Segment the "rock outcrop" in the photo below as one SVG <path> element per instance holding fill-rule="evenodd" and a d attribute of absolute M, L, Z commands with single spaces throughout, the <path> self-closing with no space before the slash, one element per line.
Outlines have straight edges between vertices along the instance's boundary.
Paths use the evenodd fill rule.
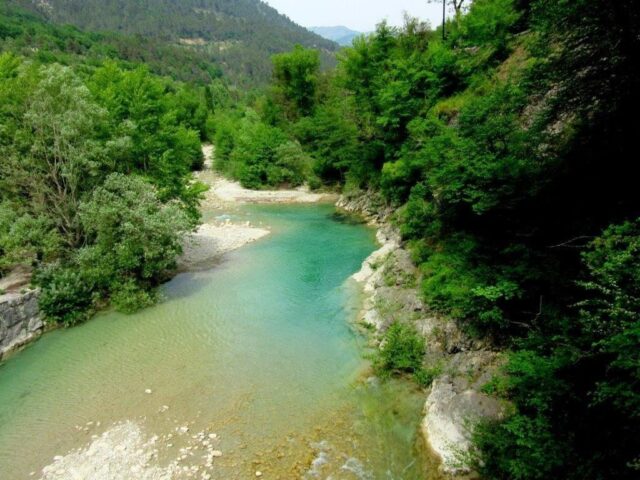
<path fill-rule="evenodd" d="M 496 363 L 497 355 L 491 352 L 478 351 L 456 354 L 450 361 L 448 370 L 453 373 L 443 375 L 433 380 L 425 405 L 425 414 L 421 428 L 424 437 L 433 451 L 441 460 L 441 471 L 453 475 L 469 473 L 468 454 L 471 448 L 471 441 L 474 428 L 480 420 L 500 418 L 504 412 L 504 405 L 500 400 L 482 393 L 481 389 L 489 379 Z M 469 369 L 464 373 L 467 366 Z"/>
<path fill-rule="evenodd" d="M 423 303 L 418 285 L 420 275 L 408 251 L 403 248 L 400 236 L 388 221 L 392 211 L 384 205 L 376 194 L 370 192 L 349 198 L 342 197 L 337 206 L 347 211 L 363 215 L 370 224 L 378 227 L 377 239 L 381 247 L 365 260 L 360 271 L 353 275 L 353 279 L 362 284 L 364 293 L 363 308 L 358 319 L 360 324 L 373 333 L 373 342 L 380 344 L 387 329 L 396 321 L 411 324 L 425 339 L 426 350 L 425 364 L 439 373 L 428 390 L 421 429 L 427 444 L 440 460 L 442 473 L 454 476 L 469 473 L 468 457 L 474 426 L 482 419 L 501 417 L 504 410 L 502 402 L 483 393 L 482 388 L 489 381 L 500 362 L 500 354 L 492 351 L 490 342 L 471 338 L 462 331 L 454 320 L 441 316 L 431 310 Z"/>
<path fill-rule="evenodd" d="M 37 338 L 44 331 L 44 323 L 38 307 L 38 290 L 28 290 L 21 293 L 16 292 L 4 294 L 0 296 L 0 358 Z"/>

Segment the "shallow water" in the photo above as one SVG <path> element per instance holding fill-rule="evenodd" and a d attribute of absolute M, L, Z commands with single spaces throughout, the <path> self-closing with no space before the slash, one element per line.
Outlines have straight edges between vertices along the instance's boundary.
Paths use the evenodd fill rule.
<path fill-rule="evenodd" d="M 180 275 L 163 287 L 164 302 L 131 316 L 108 312 L 77 328 L 53 332 L 0 366 L 0 478 L 9 480 L 27 478 L 52 461 L 52 457 L 83 446 L 118 421 L 132 420 L 140 424 L 146 434 L 164 438 L 158 462 L 167 461 L 183 439 L 175 437 L 169 446 L 165 436 L 181 426 L 217 432 L 223 457 L 215 461 L 211 478 L 251 478 L 258 469 L 268 478 L 409 479 L 428 478 L 430 470 L 420 452 L 417 429 L 424 396 L 403 382 L 381 384 L 368 378 L 363 341 L 348 325 L 357 310 L 357 289 L 348 278 L 375 247 L 373 231 L 335 216 L 331 205 L 305 206 L 246 206 L 231 215 L 271 226 L 273 235 L 226 256 L 224 261 L 213 269 Z"/>

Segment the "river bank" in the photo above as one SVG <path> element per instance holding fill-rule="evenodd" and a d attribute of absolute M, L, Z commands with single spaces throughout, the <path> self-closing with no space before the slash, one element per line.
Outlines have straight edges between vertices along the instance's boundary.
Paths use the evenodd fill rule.
<path fill-rule="evenodd" d="M 268 226 L 272 234 L 241 249 L 226 253 L 215 268 L 199 268 L 181 273 L 161 288 L 162 302 L 130 316 L 107 310 L 91 321 L 74 328 L 54 331 L 3 364 L 0 374 L 0 463 L 8 478 L 59 480 L 68 478 L 174 480 L 198 478 L 248 479 L 260 472 L 264 478 L 308 478 L 364 479 L 381 478 L 389 471 L 403 480 L 425 480 L 414 444 L 422 399 L 418 390 L 406 382 L 369 383 L 361 336 L 355 335 L 349 324 L 357 309 L 355 287 L 348 279 L 375 248 L 372 229 L 337 214 L 331 203 L 260 205 L 249 203 L 230 208 L 230 223 Z M 206 219 L 220 217 L 225 211 L 205 212 Z"/>
<path fill-rule="evenodd" d="M 245 221 L 233 221 L 229 215 L 241 205 L 248 203 L 261 204 L 275 203 L 280 204 L 297 203 L 308 204 L 331 201 L 336 197 L 330 195 L 313 193 L 304 188 L 293 190 L 255 191 L 244 189 L 239 183 L 228 180 L 215 173 L 213 169 L 214 155 L 214 146 L 205 144 L 202 149 L 204 160 L 204 169 L 194 174 L 194 179 L 203 183 L 209 187 L 202 202 L 201 209 L 206 212 L 220 212 L 219 217 L 209 215 L 196 231 L 184 238 L 183 253 L 177 260 L 178 272 L 209 268 L 219 262 L 224 255 L 269 235 L 270 229 L 266 226 L 257 226 Z M 38 291 L 29 287 L 31 276 L 29 270 L 19 269 L 0 280 L 0 359 L 14 353 L 39 338 L 46 328 L 38 307 Z"/>
<path fill-rule="evenodd" d="M 336 201 L 337 195 L 310 192 L 305 186 L 292 190 L 249 190 L 241 186 L 239 182 L 232 181 L 221 176 L 213 169 L 215 150 L 212 145 L 203 145 L 204 167 L 202 171 L 196 172 L 195 179 L 209 187 L 205 193 L 201 203 L 201 210 L 210 214 L 204 217 L 204 223 L 192 234 L 185 238 L 184 251 L 178 262 L 180 271 L 201 268 L 206 268 L 226 253 L 263 238 L 271 232 L 268 226 L 257 226 L 245 221 L 234 221 L 232 214 L 240 205 L 249 204 L 309 204 Z M 211 214 L 218 211 L 219 215 Z"/>
<path fill-rule="evenodd" d="M 347 323 L 357 312 L 345 309 L 355 298 L 351 290 L 340 287 L 372 249 L 370 234 L 351 222 L 337 222 L 329 205 L 294 207 L 278 201 L 276 207 L 220 198 L 214 185 L 202 228 L 212 241 L 199 257 L 191 252 L 192 265 L 163 288 L 165 301 L 130 318 L 110 311 L 100 319 L 69 331 L 55 332 L 26 353 L 25 360 L 8 364 L 3 373 L 21 381 L 5 386 L 3 404 L 11 409 L 0 413 L 6 422 L 4 445 L 27 445 L 29 437 L 46 441 L 36 459 L 25 460 L 32 465 L 44 465 L 43 480 L 91 477 L 96 480 L 123 480 L 132 476 L 148 480 L 270 477 L 275 478 L 376 478 L 390 470 L 406 479 L 440 478 L 433 470 L 426 476 L 418 459 L 423 441 L 416 437 L 420 405 L 428 405 L 422 428 L 428 446 L 446 462 L 452 439 L 460 445 L 466 437 L 463 419 L 468 418 L 467 398 L 474 399 L 458 374 L 438 377 L 427 396 L 405 382 L 379 383 L 363 370 L 360 340 L 352 335 Z M 427 311 L 411 278 L 417 275 L 408 254 L 380 208 L 363 198 L 337 202 L 344 209 L 365 215 L 378 229 L 379 250 L 373 253 L 352 278 L 364 286 L 364 310 L 358 315 L 379 341 L 392 319 L 405 318 L 421 326 L 435 356 L 458 359 L 460 373 L 481 355 L 447 330 L 439 347 L 433 340 L 433 331 L 447 323 L 428 324 Z M 55 386 L 33 392 L 24 388 L 24 381 L 33 386 L 64 382 L 56 403 L 45 397 Z M 210 259 L 229 254 L 229 261 L 209 270 Z M 233 254 L 231 250 L 262 238 L 251 247 Z M 17 412 L 24 407 L 36 411 L 34 418 Z M 27 368 L 26 374 L 10 373 L 15 369 Z M 60 361 L 66 366 L 61 372 L 54 368 Z"/>
<path fill-rule="evenodd" d="M 463 331 L 454 320 L 437 314 L 423 303 L 419 289 L 420 273 L 412 261 L 410 252 L 405 249 L 398 231 L 393 226 L 390 218 L 392 212 L 374 191 L 343 197 L 337 202 L 338 207 L 348 212 L 362 215 L 377 231 L 377 240 L 380 247 L 365 260 L 360 271 L 351 277 L 362 285 L 364 297 L 358 320 L 365 333 L 369 333 L 374 349 L 382 344 L 386 331 L 395 321 L 412 325 L 424 339 L 426 350 L 424 364 L 436 377 L 426 390 L 422 420 L 420 428 L 426 447 L 439 459 L 439 472 L 448 477 L 467 477 L 473 474 L 470 456 L 472 446 L 471 441 L 475 424 L 484 419 L 495 419 L 503 415 L 506 407 L 502 402 L 483 393 L 483 387 L 489 382 L 501 361 L 500 353 L 493 348 L 490 342 L 472 338 Z"/>

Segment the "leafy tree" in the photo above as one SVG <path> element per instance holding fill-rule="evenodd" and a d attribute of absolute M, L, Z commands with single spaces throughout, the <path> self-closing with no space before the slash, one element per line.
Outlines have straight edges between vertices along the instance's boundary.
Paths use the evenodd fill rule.
<path fill-rule="evenodd" d="M 292 52 L 279 54 L 273 57 L 274 76 L 276 92 L 282 96 L 282 100 L 286 107 L 285 113 L 289 119 L 293 119 L 310 114 L 315 104 L 320 64 L 319 54 L 317 50 L 306 49 L 298 44 Z"/>
<path fill-rule="evenodd" d="M 35 216 L 45 216 L 55 222 L 65 242 L 71 247 L 78 247 L 83 241 L 82 231 L 78 221 L 77 212 L 84 192 L 91 188 L 93 182 L 98 181 L 104 158 L 105 148 L 99 137 L 99 129 L 106 113 L 93 100 L 89 91 L 68 67 L 54 66 L 41 67 L 38 73 L 40 79 L 30 92 L 30 99 L 25 106 L 23 114 L 13 124 L 15 142 L 0 147 L 2 154 L 2 168 L 5 173 L 6 189 L 30 199 L 28 210 Z"/>
<path fill-rule="evenodd" d="M 131 175 L 111 174 L 106 180 L 103 186 L 97 188 L 81 207 L 80 220 L 90 240 L 91 246 L 81 251 L 78 262 L 86 269 L 91 268 L 99 278 L 105 276 L 107 280 L 112 280 L 116 273 L 119 280 L 129 277 L 140 282 L 157 282 L 168 272 L 175 267 L 175 259 L 181 251 L 181 238 L 190 228 L 189 220 L 177 203 L 162 204 L 157 192 L 141 179 Z"/>
<path fill-rule="evenodd" d="M 20 264 L 30 266 L 35 263 L 50 261 L 56 258 L 62 250 L 62 239 L 54 223 L 45 216 L 35 218 L 27 213 L 18 213 L 20 209 L 8 202 L 0 204 L 0 272 Z"/>
<path fill-rule="evenodd" d="M 592 245 L 592 249 L 584 253 L 583 257 L 589 272 L 589 280 L 583 283 L 590 297 L 581 303 L 582 324 L 589 341 L 594 342 L 595 354 L 601 356 L 609 365 L 606 372 L 606 376 L 598 385 L 594 400 L 597 404 L 603 402 L 612 402 L 622 411 L 634 418 L 640 418 L 640 336 L 640 219 L 609 227 Z"/>
<path fill-rule="evenodd" d="M 93 191 L 90 197 L 80 205 L 79 220 L 87 235 L 88 245 L 74 252 L 71 262 L 44 270 L 36 279 L 42 290 L 41 307 L 51 320 L 72 324 L 85 319 L 88 311 L 101 303 L 111 301 L 120 311 L 131 312 L 150 304 L 156 299 L 152 289 L 174 269 L 177 256 L 181 253 L 182 237 L 191 227 L 188 217 L 177 203 L 162 204 L 155 188 L 139 177 L 115 173 L 108 176 L 104 184 Z"/>

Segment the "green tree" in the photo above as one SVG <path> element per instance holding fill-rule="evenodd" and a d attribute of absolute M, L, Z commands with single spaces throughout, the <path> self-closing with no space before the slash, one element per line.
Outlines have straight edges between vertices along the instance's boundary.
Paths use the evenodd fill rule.
<path fill-rule="evenodd" d="M 276 92 L 281 98 L 286 107 L 285 111 L 288 119 L 293 119 L 311 114 L 315 105 L 320 63 L 320 59 L 318 50 L 306 49 L 298 44 L 292 52 L 275 55 L 273 58 L 274 76 Z"/>
<path fill-rule="evenodd" d="M 92 308 L 110 301 L 121 311 L 130 312 L 149 305 L 155 300 L 154 288 L 175 269 L 177 256 L 182 252 L 182 236 L 191 229 L 191 224 L 188 216 L 177 202 L 166 204 L 161 202 L 157 191 L 140 177 L 115 173 L 108 176 L 104 184 L 93 191 L 89 198 L 80 205 L 79 220 L 86 233 L 88 245 L 76 250 L 69 261 L 43 269 L 36 277 L 36 282 L 42 287 L 41 308 L 50 320 L 68 324 L 73 324 L 86 319 Z"/>
<path fill-rule="evenodd" d="M 20 195 L 29 199 L 27 210 L 35 217 L 44 216 L 55 222 L 65 242 L 71 247 L 78 247 L 83 241 L 83 233 L 78 220 L 77 212 L 84 193 L 99 181 L 104 162 L 105 148 L 99 137 L 99 130 L 104 119 L 106 112 L 94 102 L 89 91 L 70 68 L 56 65 L 41 67 L 38 73 L 40 79 L 29 95 L 29 99 L 23 114 L 15 123 L 14 143 L 0 146 L 5 194 Z M 33 73 L 27 70 L 24 75 Z"/>

